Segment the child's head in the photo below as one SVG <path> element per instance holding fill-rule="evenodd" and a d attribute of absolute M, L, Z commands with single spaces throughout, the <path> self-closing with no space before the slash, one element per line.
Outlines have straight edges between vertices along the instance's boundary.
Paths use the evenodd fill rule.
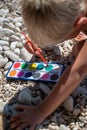
<path fill-rule="evenodd" d="M 66 39 L 71 32 L 72 32 L 73 28 L 74 27 L 77 20 L 82 14 L 82 16 L 85 15 L 86 11 L 86 5 L 85 3 L 87 0 L 23 0 L 22 8 L 22 12 L 25 24 L 26 25 L 29 36 L 33 42 L 38 44 L 38 45 L 43 47 L 44 46 L 49 44 L 51 45 L 62 41 Z"/>

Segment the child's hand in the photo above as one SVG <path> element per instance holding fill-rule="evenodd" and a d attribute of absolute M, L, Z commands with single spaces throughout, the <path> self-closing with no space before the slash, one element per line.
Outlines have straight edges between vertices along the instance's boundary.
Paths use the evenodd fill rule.
<path fill-rule="evenodd" d="M 83 32 L 79 32 L 81 33 L 74 39 L 78 42 L 79 42 L 83 40 L 87 39 L 87 37 Z"/>
<path fill-rule="evenodd" d="M 42 50 L 36 45 L 32 45 L 27 42 L 24 44 L 24 46 L 27 50 L 29 52 L 33 54 L 36 54 L 37 56 L 37 51 L 42 52 Z"/>
<path fill-rule="evenodd" d="M 16 127 L 16 130 L 22 130 L 27 127 L 29 127 L 29 130 L 34 130 L 35 126 L 41 123 L 44 119 L 44 114 L 42 113 L 41 112 L 37 106 L 32 106 L 24 105 L 20 105 L 16 107 L 17 110 L 21 110 L 22 112 L 16 116 L 12 117 L 11 120 L 12 124 L 11 122 L 11 129 L 15 129 Z"/>

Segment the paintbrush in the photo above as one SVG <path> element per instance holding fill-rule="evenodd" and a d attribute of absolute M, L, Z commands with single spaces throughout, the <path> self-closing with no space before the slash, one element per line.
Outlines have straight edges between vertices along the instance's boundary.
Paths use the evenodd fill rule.
<path fill-rule="evenodd" d="M 44 57 L 43 57 L 41 53 L 37 48 L 36 52 L 37 50 L 37 54 L 43 62 L 47 65 L 48 65 L 48 63 Z M 24 36 L 28 43 L 33 47 L 33 44 L 29 38 L 30 37 L 27 37 L 25 33 L 22 31 L 21 32 Z"/>

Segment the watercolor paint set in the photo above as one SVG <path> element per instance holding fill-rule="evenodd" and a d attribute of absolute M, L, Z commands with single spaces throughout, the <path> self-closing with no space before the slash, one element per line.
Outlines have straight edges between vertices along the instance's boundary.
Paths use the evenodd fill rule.
<path fill-rule="evenodd" d="M 32 63 L 31 62 L 19 61 L 21 62 L 17 61 L 19 62 L 14 62 L 10 68 L 6 76 L 8 80 L 9 79 L 14 79 L 27 80 L 42 81 L 52 82 L 56 82 L 58 80 L 64 69 L 64 65 L 56 63 L 48 63 L 48 65 L 46 65 L 46 64 L 42 62 L 40 63 L 36 62 Z"/>

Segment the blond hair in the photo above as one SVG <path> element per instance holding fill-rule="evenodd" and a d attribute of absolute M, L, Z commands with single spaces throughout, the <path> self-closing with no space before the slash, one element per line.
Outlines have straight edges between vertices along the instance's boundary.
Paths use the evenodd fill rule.
<path fill-rule="evenodd" d="M 46 46 L 44 45 L 51 44 L 53 42 L 60 42 L 66 36 L 70 33 L 73 28 L 74 25 L 76 20 L 81 13 L 85 13 L 86 12 L 86 8 L 85 3 L 87 0 L 23 0 L 22 9 L 22 14 L 24 19 L 25 25 L 26 25 L 29 36 L 34 43 L 36 43 L 41 46 Z"/>

